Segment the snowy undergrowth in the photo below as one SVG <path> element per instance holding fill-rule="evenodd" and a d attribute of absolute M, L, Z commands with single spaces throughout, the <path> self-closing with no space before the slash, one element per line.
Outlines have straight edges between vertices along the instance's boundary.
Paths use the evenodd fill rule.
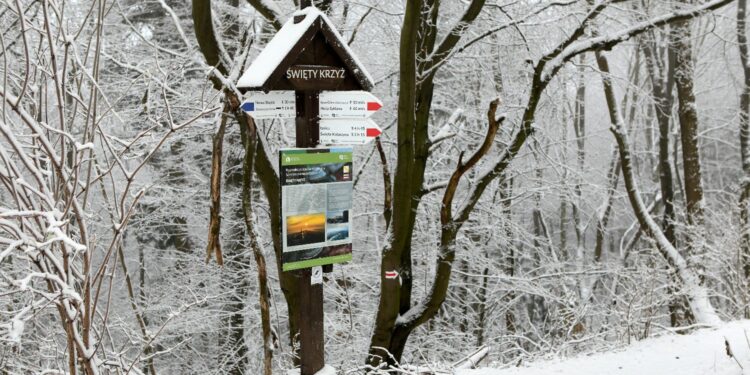
<path fill-rule="evenodd" d="M 744 320 L 724 324 L 715 329 L 702 329 L 688 335 L 667 334 L 637 342 L 619 351 L 562 359 L 539 361 L 525 366 L 503 369 L 494 369 L 488 368 L 472 370 L 458 370 L 455 375 L 538 375 L 561 374 L 592 375 L 610 374 L 617 375 L 660 375 L 665 374 L 698 375 L 718 374 L 727 375 L 750 375 L 750 320 Z M 732 352 L 732 358 L 727 354 Z"/>
<path fill-rule="evenodd" d="M 318 371 L 315 375 L 336 375 L 336 369 L 333 367 L 329 365 L 325 365 L 322 369 Z M 299 375 L 300 373 L 300 369 L 296 369 L 288 370 L 286 375 Z"/>

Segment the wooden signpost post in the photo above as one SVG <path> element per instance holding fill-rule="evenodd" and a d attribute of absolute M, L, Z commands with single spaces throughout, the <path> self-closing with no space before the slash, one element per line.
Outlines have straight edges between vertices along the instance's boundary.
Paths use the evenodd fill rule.
<path fill-rule="evenodd" d="M 324 111 L 329 118 L 347 118 L 346 114 L 365 112 L 358 115 L 362 122 L 383 104 L 371 95 L 361 93 L 372 89 L 373 81 L 328 19 L 321 11 L 311 6 L 310 1 L 301 0 L 301 9 L 279 31 L 242 76 L 237 84 L 238 90 L 271 93 L 265 95 L 256 93 L 242 105 L 247 113 L 258 118 L 278 118 L 289 117 L 288 99 L 291 97 L 281 91 L 294 91 L 296 122 L 296 148 L 315 148 L 320 142 L 320 91 L 335 92 L 352 92 L 352 105 L 342 109 L 341 116 L 336 117 L 336 113 L 327 107 Z M 298 279 L 298 295 L 300 299 L 297 319 L 299 326 L 301 375 L 313 375 L 324 367 L 323 296 L 322 283 L 311 283 L 311 268 L 288 272 L 296 272 Z M 328 101 L 342 102 L 342 94 L 328 94 Z M 381 130 L 367 119 L 369 128 Z M 330 263 L 322 269 L 329 272 L 333 269 Z M 358 101 L 365 101 L 364 106 L 358 105 Z M 369 130 L 371 139 L 375 130 Z M 367 130 L 363 138 L 367 139 Z M 354 143 L 366 143 L 360 140 Z"/>

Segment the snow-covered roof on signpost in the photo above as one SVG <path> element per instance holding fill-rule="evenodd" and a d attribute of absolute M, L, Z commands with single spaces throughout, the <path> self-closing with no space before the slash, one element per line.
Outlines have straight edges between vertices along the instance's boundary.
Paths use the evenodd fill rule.
<path fill-rule="evenodd" d="M 266 91 L 277 90 L 293 90 L 297 88 L 286 78 L 285 72 L 293 65 L 308 66 L 332 66 L 346 69 L 347 73 L 337 90 L 372 90 L 373 82 L 371 77 L 325 14 L 315 7 L 308 7 L 293 14 L 262 51 L 239 79 L 237 86 L 241 91 L 258 90 Z"/>

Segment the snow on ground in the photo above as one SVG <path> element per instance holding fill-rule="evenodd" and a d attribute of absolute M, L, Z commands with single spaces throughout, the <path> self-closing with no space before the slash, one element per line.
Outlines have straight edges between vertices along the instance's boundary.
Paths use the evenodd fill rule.
<path fill-rule="evenodd" d="M 457 370 L 456 375 L 545 375 L 564 374 L 587 375 L 661 375 L 668 374 L 691 375 L 708 375 L 712 374 L 733 375 L 750 375 L 750 320 L 722 324 L 719 329 L 701 329 L 690 335 L 667 334 L 637 342 L 618 351 L 582 356 L 566 359 L 548 360 L 531 363 L 526 367 L 498 369 Z M 725 337 L 728 341 L 731 350 L 739 363 L 727 355 Z"/>
<path fill-rule="evenodd" d="M 314 375 L 336 375 L 336 369 L 333 367 L 329 365 L 323 365 L 325 366 Z M 298 367 L 297 369 L 287 370 L 287 375 L 298 375 L 300 374 L 300 370 Z"/>

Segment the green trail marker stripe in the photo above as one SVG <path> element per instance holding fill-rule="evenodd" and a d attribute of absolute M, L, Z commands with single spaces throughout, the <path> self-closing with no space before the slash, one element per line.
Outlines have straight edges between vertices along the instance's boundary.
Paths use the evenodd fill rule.
<path fill-rule="evenodd" d="M 347 262 L 352 260 L 352 253 L 322 258 L 306 260 L 297 262 L 283 264 L 283 271 L 288 271 L 330 264 L 340 263 Z"/>
<path fill-rule="evenodd" d="M 331 163 L 341 163 L 352 162 L 352 151 L 344 152 L 332 152 L 312 153 L 288 151 L 285 150 L 280 152 L 281 166 L 308 165 Z"/>

